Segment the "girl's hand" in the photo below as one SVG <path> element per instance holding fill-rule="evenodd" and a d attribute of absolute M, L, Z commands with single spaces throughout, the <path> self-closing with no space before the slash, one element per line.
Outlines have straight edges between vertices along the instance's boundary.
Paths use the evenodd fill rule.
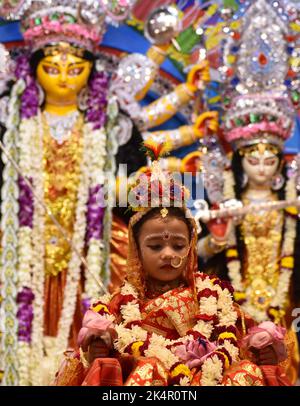
<path fill-rule="evenodd" d="M 273 346 L 270 345 L 260 350 L 252 348 L 251 350 L 254 355 L 256 365 L 277 365 L 278 363 L 278 358 L 276 352 L 273 347 Z"/>
<path fill-rule="evenodd" d="M 110 349 L 107 345 L 104 340 L 99 337 L 95 337 L 90 343 L 88 347 L 88 355 L 87 357 L 90 364 L 96 359 L 99 358 L 105 358 L 109 357 L 110 353 Z"/>

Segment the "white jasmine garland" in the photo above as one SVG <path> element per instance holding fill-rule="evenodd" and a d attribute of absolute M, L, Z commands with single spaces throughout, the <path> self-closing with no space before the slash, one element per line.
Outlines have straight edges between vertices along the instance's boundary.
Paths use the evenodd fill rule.
<path fill-rule="evenodd" d="M 89 186 L 89 164 L 88 160 L 90 155 L 89 147 L 90 148 L 87 137 L 87 132 L 84 128 L 83 133 L 83 154 L 80 169 L 80 180 L 78 190 L 78 197 L 76 211 L 76 217 L 72 241 L 72 248 L 70 261 L 68 267 L 66 286 L 64 290 L 64 297 L 63 306 L 58 326 L 57 345 L 57 352 L 63 353 L 67 347 L 69 334 L 75 311 L 77 291 L 80 277 L 81 265 L 81 261 L 78 255 L 83 253 L 85 235 L 86 233 L 86 216 L 88 196 Z"/>
<path fill-rule="evenodd" d="M 173 342 L 172 341 L 166 339 L 162 336 L 153 333 L 150 339 L 149 345 L 147 349 L 146 351 L 145 349 L 145 356 L 148 357 L 155 357 L 159 359 L 168 370 L 176 363 L 180 361 L 180 359 L 169 349 L 165 347 Z"/>
<path fill-rule="evenodd" d="M 212 322 L 210 321 L 208 322 L 203 320 L 199 320 L 193 329 L 194 331 L 198 332 L 204 336 L 208 339 L 209 339 L 213 331 L 214 327 Z"/>
<path fill-rule="evenodd" d="M 223 346 L 229 353 L 231 355 L 233 362 L 237 362 L 239 358 L 239 348 L 230 342 L 231 341 L 225 340 Z"/>
<path fill-rule="evenodd" d="M 93 127 L 91 123 L 85 123 L 83 132 L 88 148 L 85 152 L 87 160 L 86 164 L 88 165 L 89 170 L 89 174 L 90 186 L 93 187 L 97 185 L 103 185 L 105 180 L 104 176 L 104 172 L 105 159 L 107 154 L 106 147 L 106 142 L 107 136 L 104 128 L 93 130 Z"/>
<path fill-rule="evenodd" d="M 3 152 L 2 159 L 4 166 L 2 175 L 3 176 L 1 214 L 2 248 L 0 274 L 0 279 L 2 283 L 1 290 L 2 301 L 0 311 L 1 332 L 0 361 L 0 367 L 4 372 L 2 381 L 2 385 L 18 385 L 18 377 L 16 365 L 18 365 L 17 350 L 18 346 L 17 337 L 18 321 L 16 316 L 17 310 L 17 305 L 15 299 L 16 291 L 18 282 L 16 273 L 17 267 L 17 251 L 18 211 L 18 187 L 17 183 L 18 175 L 16 170 Z M 8 108 L 8 114 L 6 124 L 7 131 L 3 134 L 3 143 L 11 156 L 18 157 L 18 151 L 16 147 L 16 143 L 18 138 L 19 110 L 19 98 L 25 87 L 25 83 L 21 78 L 13 87 L 9 101 Z"/>
<path fill-rule="evenodd" d="M 147 333 L 145 330 L 138 326 L 134 326 L 130 328 L 127 328 L 122 325 L 123 324 L 119 324 L 115 327 L 118 337 L 114 342 L 114 345 L 117 350 L 122 353 L 124 351 L 128 344 L 137 341 L 145 341 L 147 337 Z"/>
<path fill-rule="evenodd" d="M 18 251 L 18 257 L 19 261 L 18 266 L 18 274 L 19 278 L 18 283 L 18 292 L 22 291 L 23 287 L 27 287 L 31 288 L 31 273 L 32 247 L 31 242 L 32 236 L 32 232 L 31 228 L 27 227 L 20 227 L 18 235 L 18 240 L 19 244 Z M 19 386 L 26 386 L 30 385 L 30 360 L 31 348 L 29 343 L 23 341 L 19 341 L 18 346 L 17 355 L 19 363 L 18 371 L 19 379 Z"/>
<path fill-rule="evenodd" d="M 34 202 L 33 227 L 32 234 L 32 243 L 34 254 L 34 259 L 32 263 L 32 290 L 34 294 L 34 303 L 33 310 L 34 316 L 32 324 L 31 351 L 30 371 L 31 375 L 31 382 L 33 386 L 42 385 L 41 376 L 39 370 L 39 366 L 44 355 L 43 349 L 44 325 L 44 283 L 45 279 L 44 264 L 45 245 L 44 243 L 45 211 L 39 202 L 44 200 L 43 157 L 43 137 L 41 112 L 39 112 L 36 131 L 33 137 L 32 172 L 36 174 L 33 179 L 33 185 L 35 193 Z"/>
<path fill-rule="evenodd" d="M 242 291 L 244 290 L 241 272 L 241 262 L 237 259 L 233 259 L 227 264 L 228 272 L 229 277 L 233 287 L 236 291 Z"/>
<path fill-rule="evenodd" d="M 199 308 L 200 306 L 200 313 L 204 314 L 211 315 L 217 314 L 217 299 L 213 296 L 209 296 L 211 297 L 204 297 L 200 299 Z"/>
<path fill-rule="evenodd" d="M 141 320 L 141 315 L 138 303 L 132 303 L 132 302 L 124 306 L 123 304 L 121 307 L 121 312 L 124 320 L 124 324 L 127 324 L 133 321 L 137 321 Z"/>
<path fill-rule="evenodd" d="M 104 194 L 105 173 L 104 173 L 108 153 L 107 148 L 107 134 L 104 128 L 93 130 L 93 126 L 92 123 L 87 123 L 84 128 L 85 137 L 89 146 L 88 150 L 86 151 L 87 157 L 87 161 L 89 168 L 89 181 L 90 189 L 100 185 Z M 92 238 L 88 243 L 87 258 L 86 258 L 89 271 L 85 275 L 85 290 L 83 296 L 90 299 L 96 298 L 101 290 L 100 286 L 97 282 L 97 279 L 101 278 L 101 271 L 103 268 L 106 255 L 105 251 L 107 248 L 103 239 L 99 240 Z M 105 212 L 110 209 L 103 199 L 103 204 L 106 204 Z M 104 226 L 104 218 L 103 220 L 103 228 Z"/>
<path fill-rule="evenodd" d="M 226 326 L 235 325 L 237 318 L 238 317 L 236 312 L 232 312 L 231 310 L 232 302 L 232 296 L 228 289 L 227 288 L 223 289 L 222 290 L 220 286 L 216 285 L 216 287 L 218 294 L 218 304 L 217 304 L 219 311 L 218 310 L 219 323 L 224 326 Z"/>
<path fill-rule="evenodd" d="M 105 294 L 101 296 L 100 297 L 98 300 L 99 301 L 106 305 L 108 305 L 110 302 L 112 298 L 112 295 L 108 293 Z"/>
<path fill-rule="evenodd" d="M 32 229 L 29 227 L 20 227 L 18 235 L 18 240 L 19 244 L 18 249 L 18 291 L 21 291 L 23 287 L 31 288 L 31 272 L 32 250 L 32 243 L 31 245 L 32 237 Z"/>
<path fill-rule="evenodd" d="M 128 295 L 133 295 L 137 301 L 138 299 L 138 295 L 137 291 L 131 284 L 127 283 L 125 283 L 122 287 L 120 293 L 125 296 Z"/>
<path fill-rule="evenodd" d="M 91 238 L 88 245 L 89 245 L 86 259 L 88 266 L 89 272 L 86 272 L 85 279 L 85 292 L 83 296 L 93 301 L 98 297 L 100 288 L 97 282 L 102 265 L 103 251 L 103 241 L 97 239 Z"/>
<path fill-rule="evenodd" d="M 222 362 L 218 357 L 217 355 L 212 356 L 214 357 L 209 358 L 203 363 L 202 367 L 202 371 L 201 382 L 202 386 L 215 386 L 222 381 L 223 375 L 223 366 Z"/>
<path fill-rule="evenodd" d="M 190 384 L 190 380 L 189 377 L 185 376 L 186 377 L 181 378 L 179 384 L 179 386 L 188 386 Z"/>
<path fill-rule="evenodd" d="M 18 370 L 19 380 L 19 385 L 22 386 L 29 386 L 30 384 L 30 379 L 29 381 L 30 373 L 30 365 L 29 363 L 31 351 L 30 344 L 26 342 L 22 341 L 19 341 L 18 346 L 17 355 L 19 362 Z"/>

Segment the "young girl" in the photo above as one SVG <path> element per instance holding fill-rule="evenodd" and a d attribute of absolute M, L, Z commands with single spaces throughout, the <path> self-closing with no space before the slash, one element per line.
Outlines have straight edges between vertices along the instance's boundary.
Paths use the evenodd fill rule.
<path fill-rule="evenodd" d="M 238 313 L 233 304 L 231 287 L 217 278 L 198 272 L 196 247 L 197 239 L 197 227 L 186 206 L 174 207 L 174 200 L 171 195 L 172 207 L 139 207 L 139 211 L 131 219 L 129 226 L 129 244 L 127 278 L 119 293 L 111 298 L 105 297 L 93 304 L 84 317 L 83 324 L 78 340 L 81 347 L 80 355 L 73 355 L 57 376 L 56 381 L 57 385 L 171 385 L 196 385 L 240 384 L 265 385 L 262 369 L 249 361 L 240 362 L 240 353 L 237 340 L 243 335 L 237 331 Z M 155 178 L 149 173 L 149 186 L 141 182 L 133 191 L 139 191 L 139 196 L 147 194 L 157 181 L 161 186 L 168 180 L 172 191 L 176 190 L 177 185 L 164 174 L 159 174 L 155 166 Z M 277 364 L 276 353 L 270 346 L 262 351 L 256 350 L 256 360 L 258 364 Z M 162 201 L 162 187 L 158 187 L 160 204 Z M 147 189 L 141 194 L 141 184 Z M 234 370 L 230 367 L 234 363 Z"/>

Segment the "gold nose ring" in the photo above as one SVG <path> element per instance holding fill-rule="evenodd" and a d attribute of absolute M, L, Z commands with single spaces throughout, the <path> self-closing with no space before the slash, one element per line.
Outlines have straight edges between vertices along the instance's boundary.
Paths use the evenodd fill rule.
<path fill-rule="evenodd" d="M 176 269 L 180 267 L 181 266 L 183 261 L 183 257 L 177 256 L 176 256 L 171 259 L 171 266 Z"/>

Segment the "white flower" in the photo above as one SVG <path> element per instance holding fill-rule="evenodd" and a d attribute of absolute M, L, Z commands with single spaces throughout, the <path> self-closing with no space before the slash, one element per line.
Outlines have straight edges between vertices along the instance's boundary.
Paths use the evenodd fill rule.
<path fill-rule="evenodd" d="M 199 320 L 196 325 L 193 329 L 194 331 L 198 332 L 204 336 L 208 339 L 209 339 L 211 335 L 213 330 L 213 326 L 212 322 L 206 322 L 203 320 Z"/>
<path fill-rule="evenodd" d="M 218 357 L 217 355 L 212 356 L 214 357 L 209 358 L 203 363 L 202 368 L 201 385 L 204 386 L 215 386 L 222 381 L 223 375 L 223 366 L 222 362 Z"/>
<path fill-rule="evenodd" d="M 121 324 L 117 325 L 116 326 L 116 330 L 118 337 L 115 341 L 114 344 L 115 348 L 122 353 L 129 344 L 134 342 L 137 341 L 145 341 L 147 337 L 147 333 L 145 330 L 138 326 L 133 326 L 129 329 L 130 328 L 126 328 Z"/>
<path fill-rule="evenodd" d="M 136 299 L 138 296 L 138 294 L 136 290 L 130 283 L 126 282 L 122 287 L 120 293 L 125 296 L 128 295 L 133 295 Z"/>
<path fill-rule="evenodd" d="M 131 303 L 133 302 L 126 304 L 121 306 L 120 308 L 123 319 L 124 320 L 124 324 L 126 324 L 133 321 L 139 321 L 142 319 L 141 314 L 139 308 L 139 304 L 137 303 Z"/>
<path fill-rule="evenodd" d="M 203 314 L 211 315 L 215 315 L 217 312 L 217 299 L 213 296 L 209 296 L 211 297 L 204 297 L 200 299 L 200 312 Z"/>
<path fill-rule="evenodd" d="M 179 361 L 179 358 L 168 349 L 165 347 L 169 344 L 171 344 L 171 340 L 167 340 L 163 337 L 154 333 L 153 333 L 151 337 L 148 349 L 145 352 L 145 356 L 148 357 L 155 357 L 161 361 L 167 369 L 170 369 L 173 365 Z"/>
<path fill-rule="evenodd" d="M 185 376 L 181 378 L 180 377 L 179 385 L 182 386 L 189 386 L 190 384 L 190 378 L 186 376 Z"/>
<path fill-rule="evenodd" d="M 97 301 L 103 302 L 102 303 L 107 305 L 111 301 L 112 295 L 108 293 L 105 294 L 99 297 Z"/>

